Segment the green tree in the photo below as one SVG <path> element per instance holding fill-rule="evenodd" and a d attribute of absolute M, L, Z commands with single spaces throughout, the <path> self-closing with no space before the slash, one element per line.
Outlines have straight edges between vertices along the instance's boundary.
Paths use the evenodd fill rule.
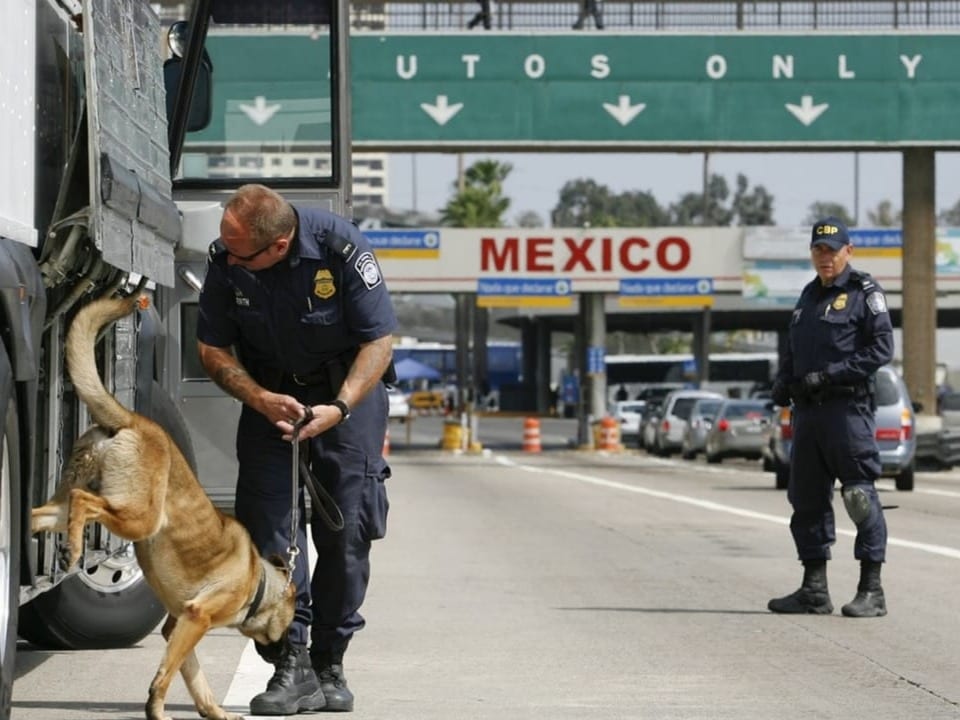
<path fill-rule="evenodd" d="M 732 203 L 732 209 L 739 226 L 753 226 L 774 225 L 773 212 L 773 198 L 763 186 L 757 186 L 750 190 L 747 178 L 742 174 L 737 174 L 736 189 Z"/>
<path fill-rule="evenodd" d="M 522 211 L 516 218 L 515 222 L 518 227 L 529 228 L 536 228 L 544 226 L 544 222 L 541 216 L 533 210 Z"/>
<path fill-rule="evenodd" d="M 670 224 L 678 226 L 692 226 L 696 225 L 713 226 L 730 226 L 735 212 L 724 205 L 731 193 L 725 177 L 714 174 L 709 177 L 706 188 L 706 192 L 692 192 L 684 194 L 679 201 L 670 206 Z"/>
<path fill-rule="evenodd" d="M 960 227 L 960 199 L 954 205 L 941 213 L 939 217 L 940 224 L 947 227 Z"/>
<path fill-rule="evenodd" d="M 503 183 L 512 170 L 512 165 L 491 160 L 481 160 L 470 166 L 464 173 L 464 188 L 452 197 L 442 211 L 441 222 L 447 227 L 501 227 L 503 215 L 509 207 L 510 199 L 503 196 Z M 458 190 L 458 183 L 454 183 L 454 189 Z"/>
<path fill-rule="evenodd" d="M 902 212 L 895 210 L 890 200 L 882 200 L 874 210 L 868 210 L 867 213 L 868 224 L 872 227 L 900 227 L 902 218 Z"/>
<path fill-rule="evenodd" d="M 607 186 L 588 179 L 579 179 L 566 182 L 561 189 L 557 204 L 551 213 L 551 222 L 556 227 L 630 227 L 659 226 L 668 224 L 668 214 L 659 205 L 651 193 L 639 191 L 614 194 Z"/>
<path fill-rule="evenodd" d="M 826 217 L 830 216 L 837 217 L 850 227 L 855 224 L 851 214 L 847 211 L 846 207 L 838 203 L 817 201 L 810 205 L 804 223 L 811 225 Z"/>

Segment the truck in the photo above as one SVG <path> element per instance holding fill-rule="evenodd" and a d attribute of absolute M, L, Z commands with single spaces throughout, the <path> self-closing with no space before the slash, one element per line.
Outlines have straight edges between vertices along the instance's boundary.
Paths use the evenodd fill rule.
<path fill-rule="evenodd" d="M 65 335 L 77 308 L 97 297 L 126 290 L 151 294 L 151 308 L 110 327 L 97 346 L 105 382 L 122 403 L 161 423 L 173 437 L 217 504 L 229 510 L 234 476 L 231 424 L 240 409 L 202 374 L 193 335 L 207 248 L 216 239 L 223 200 L 240 184 L 259 180 L 295 199 L 350 214 L 350 142 L 347 82 L 348 22 L 346 5 L 328 0 L 195 0 L 191 2 L 132 0 L 7 0 L 0 5 L 3 172 L 0 183 L 0 720 L 10 716 L 18 636 L 38 646 L 66 649 L 121 647 L 137 642 L 156 627 L 165 613 L 140 572 L 130 543 L 97 526 L 88 527 L 80 564 L 66 568 L 61 536 L 30 533 L 30 510 L 53 494 L 75 440 L 91 422 L 73 392 L 62 354 Z M 315 43 L 311 62 L 290 87 L 258 85 L 256 76 L 230 90 L 217 85 L 217 69 L 230 70 L 227 37 L 246 36 L 254 43 L 266 33 Z M 222 157 L 236 147 L 252 158 L 312 157 L 316 171 L 291 178 L 275 172 L 222 172 Z M 272 139 L 256 132 L 256 120 L 282 102 L 297 105 L 298 137 Z"/>

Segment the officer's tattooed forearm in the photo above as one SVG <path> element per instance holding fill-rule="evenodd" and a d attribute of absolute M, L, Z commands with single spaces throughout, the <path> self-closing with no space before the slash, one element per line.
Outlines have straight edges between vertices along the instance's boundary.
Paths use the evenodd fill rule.
<path fill-rule="evenodd" d="M 200 344 L 200 352 L 201 362 L 212 380 L 223 390 L 233 397 L 247 404 L 251 404 L 260 387 L 230 351 Z"/>
<path fill-rule="evenodd" d="M 232 365 L 226 365 L 218 368 L 213 376 L 214 382 L 227 393 L 245 403 L 250 404 L 250 399 L 258 386 L 251 376 L 242 366 Z"/>
<path fill-rule="evenodd" d="M 387 336 L 362 345 L 354 361 L 341 390 L 341 395 L 348 395 L 340 399 L 354 404 L 364 397 L 381 379 L 388 368 L 392 355 L 392 340 L 391 336 Z"/>

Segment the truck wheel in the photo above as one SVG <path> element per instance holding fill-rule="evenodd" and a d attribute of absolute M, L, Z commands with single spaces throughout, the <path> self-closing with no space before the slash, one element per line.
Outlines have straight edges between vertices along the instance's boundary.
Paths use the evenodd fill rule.
<path fill-rule="evenodd" d="M 70 578 L 35 598 L 21 609 L 20 637 L 40 646 L 61 649 L 93 649 L 126 647 L 139 641 L 155 628 L 165 615 L 165 610 L 147 583 L 135 557 L 132 544 L 128 544 L 125 552 Z M 190 466 L 195 470 L 196 463 L 186 424 L 173 401 L 162 387 L 155 383 L 151 389 L 151 404 L 141 412 L 165 428 L 181 449 Z"/>
<path fill-rule="evenodd" d="M 16 405 L 12 389 L 12 377 L 0 377 L 0 416 L 2 420 L 0 442 L 0 718 L 9 718 L 15 667 L 19 586 L 20 524 L 20 490 L 19 439 Z M 9 370 L 6 356 L 0 345 L 1 370 Z"/>
<path fill-rule="evenodd" d="M 904 468 L 895 478 L 895 486 L 898 491 L 912 491 L 914 488 L 914 480 L 915 468 L 912 462 L 908 467 Z"/>

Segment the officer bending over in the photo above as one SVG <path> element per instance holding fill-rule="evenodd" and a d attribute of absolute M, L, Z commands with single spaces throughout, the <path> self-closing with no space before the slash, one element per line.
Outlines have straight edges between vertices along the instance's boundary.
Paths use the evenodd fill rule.
<path fill-rule="evenodd" d="M 235 511 L 263 555 L 284 554 L 290 544 L 293 424 L 311 407 L 313 418 L 298 432 L 317 478 L 335 500 L 343 516 L 343 529 L 332 529 L 315 515 L 310 528 L 317 559 L 311 583 L 307 576 L 306 526 L 302 485 L 295 498 L 300 507 L 294 580 L 297 588 L 296 612 L 281 656 L 268 658 L 277 668 L 266 689 L 250 701 L 253 715 L 288 715 L 307 710 L 351 711 L 354 701 L 343 675 L 343 655 L 353 634 L 365 624 L 359 612 L 368 583 L 370 542 L 385 535 L 388 504 L 384 482 L 391 472 L 381 454 L 389 410 L 383 378 L 392 365 L 392 333 L 398 324 L 375 257 L 363 235 L 346 219 L 320 209 L 291 206 L 283 197 L 261 185 L 244 185 L 227 201 L 220 226 L 220 240 L 212 245 L 199 305 L 198 344 L 203 367 L 221 388 L 243 402 L 237 437 L 239 468 Z"/>
<path fill-rule="evenodd" d="M 873 617 L 887 614 L 880 576 L 887 540 L 887 528 L 875 485 L 881 469 L 875 431 L 873 384 L 876 371 L 893 358 L 893 330 L 882 290 L 870 276 L 847 265 L 853 252 L 846 226 L 831 216 L 816 223 L 812 228 L 811 257 L 818 276 L 803 289 L 789 325 L 789 341 L 773 387 L 773 401 L 785 407 L 793 400 L 793 440 L 788 497 L 793 509 L 790 527 L 804 572 L 801 588 L 789 595 L 770 600 L 768 608 L 774 612 L 831 614 L 833 608 L 827 587 L 826 564 L 836 537 L 832 500 L 835 480 L 840 481 L 844 507 L 857 527 L 854 555 L 860 562 L 860 578 L 855 598 L 841 609 L 849 617 Z"/>

